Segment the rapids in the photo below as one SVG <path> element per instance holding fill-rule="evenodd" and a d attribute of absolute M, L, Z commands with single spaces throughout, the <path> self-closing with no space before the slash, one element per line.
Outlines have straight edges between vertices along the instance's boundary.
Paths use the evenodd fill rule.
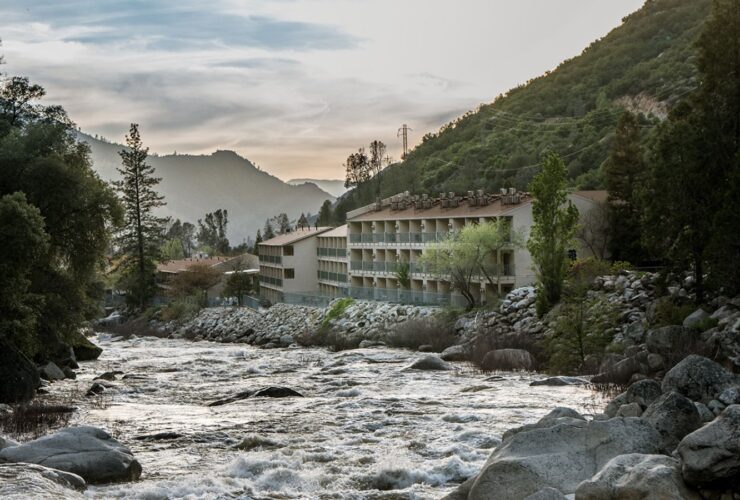
<path fill-rule="evenodd" d="M 102 426 L 131 448 L 145 471 L 138 483 L 90 487 L 86 494 L 92 498 L 227 498 L 408 499 L 441 497 L 480 468 L 506 429 L 536 420 L 556 406 L 568 406 L 587 413 L 602 405 L 599 397 L 583 387 L 529 387 L 536 376 L 510 373 L 485 374 L 459 362 L 451 372 L 403 371 L 420 354 L 404 350 L 377 348 L 338 352 L 300 348 L 264 350 L 245 345 L 142 338 L 119 340 L 102 333 L 96 340 L 105 350 L 98 361 L 83 363 L 76 380 L 68 380 L 52 385 L 51 392 L 69 391 L 79 409 L 71 423 Z M 206 404 L 244 390 L 281 385 L 295 389 L 306 397 L 249 399 L 213 408 Z M 103 396 L 84 397 L 94 377 L 110 370 L 123 372 Z"/>

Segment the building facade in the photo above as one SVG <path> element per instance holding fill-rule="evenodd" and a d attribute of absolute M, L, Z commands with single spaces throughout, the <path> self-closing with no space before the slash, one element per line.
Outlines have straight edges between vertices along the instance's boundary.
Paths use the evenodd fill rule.
<path fill-rule="evenodd" d="M 328 227 L 298 229 L 275 237 L 271 239 L 260 243 L 258 248 L 260 271 L 260 296 L 274 303 L 284 301 L 286 294 L 315 294 L 319 292 L 317 251 L 318 245 L 317 236 L 332 230 Z"/>
<path fill-rule="evenodd" d="M 349 283 L 347 252 L 347 224 L 321 234 L 317 236 L 318 280 L 318 290 L 321 295 L 332 298 L 347 296 Z"/>
<path fill-rule="evenodd" d="M 460 302 L 461 298 L 454 293 L 444 276 L 436 276 L 420 263 L 420 258 L 429 246 L 439 242 L 470 224 L 506 219 L 512 228 L 521 231 L 526 239 L 533 224 L 531 195 L 508 188 L 500 193 L 468 192 L 466 197 L 444 192 L 437 198 L 410 196 L 407 192 L 348 213 L 347 222 L 350 295 L 360 298 L 408 302 L 439 303 Z M 507 292 L 514 288 L 533 284 L 536 280 L 531 257 L 526 248 L 503 248 L 498 257 L 498 270 L 495 284 L 483 276 L 473 276 L 473 293 L 477 301 L 483 302 L 497 295 L 498 291 Z M 573 192 L 568 198 L 578 209 L 581 217 L 607 199 L 604 191 Z M 581 257 L 589 253 L 582 248 L 574 248 L 572 252 Z"/>

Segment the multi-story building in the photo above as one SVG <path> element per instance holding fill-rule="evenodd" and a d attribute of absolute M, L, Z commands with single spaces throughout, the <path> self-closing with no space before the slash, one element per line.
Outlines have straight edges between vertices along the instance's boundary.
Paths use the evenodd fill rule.
<path fill-rule="evenodd" d="M 488 194 L 481 191 L 468 192 L 466 196 L 458 196 L 453 193 L 443 193 L 437 198 L 413 196 L 405 193 L 347 213 L 348 234 L 350 294 L 357 297 L 385 300 L 401 300 L 407 302 L 448 302 L 457 298 L 444 276 L 436 276 L 420 263 L 420 258 L 429 245 L 439 242 L 471 223 L 482 223 L 506 217 L 512 227 L 523 232 L 526 238 L 533 224 L 532 211 L 532 197 L 528 194 L 509 189 L 497 194 Z M 510 247 L 501 251 L 498 257 L 497 284 L 482 276 L 474 276 L 474 295 L 481 303 L 496 295 L 500 288 L 504 293 L 516 287 L 533 284 L 535 280 L 531 256 L 526 249 Z M 570 194 L 569 199 L 579 210 L 581 217 L 606 199 L 606 191 L 582 191 Z M 400 266 L 408 272 L 408 286 L 401 286 L 399 271 Z M 582 254 L 589 252 L 575 247 L 571 253 Z"/>
<path fill-rule="evenodd" d="M 318 263 L 318 290 L 321 295 L 332 298 L 346 296 L 348 292 L 347 228 L 347 224 L 317 236 L 318 245 L 317 249 Z"/>
<path fill-rule="evenodd" d="M 280 235 L 259 244 L 260 284 L 260 295 L 274 303 L 283 301 L 286 294 L 316 294 L 319 290 L 318 281 L 317 236 L 332 230 L 330 227 L 312 228 L 308 227 Z"/>

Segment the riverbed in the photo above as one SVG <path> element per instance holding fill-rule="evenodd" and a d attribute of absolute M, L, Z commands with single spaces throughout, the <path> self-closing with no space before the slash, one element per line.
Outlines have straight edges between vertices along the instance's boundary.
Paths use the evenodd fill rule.
<path fill-rule="evenodd" d="M 295 348 L 264 350 L 244 345 L 147 338 L 117 339 L 103 333 L 95 340 L 105 351 L 96 362 L 83 363 L 77 379 L 56 383 L 51 392 L 76 394 L 78 410 L 71 424 L 102 426 L 131 448 L 144 469 L 140 482 L 89 488 L 87 495 L 92 498 L 212 498 L 421 499 L 441 497 L 479 470 L 506 429 L 534 421 L 556 406 L 569 406 L 587 414 L 603 404 L 599 397 L 584 387 L 529 387 L 537 375 L 508 373 L 486 374 L 462 363 L 454 363 L 455 370 L 443 372 L 405 370 L 421 353 L 385 348 L 362 349 L 335 353 L 322 349 Z M 208 403 L 248 390 L 268 386 L 288 386 L 306 397 L 249 399 L 211 408 Z M 95 376 L 112 371 L 120 372 L 112 387 L 100 396 L 84 397 Z"/>

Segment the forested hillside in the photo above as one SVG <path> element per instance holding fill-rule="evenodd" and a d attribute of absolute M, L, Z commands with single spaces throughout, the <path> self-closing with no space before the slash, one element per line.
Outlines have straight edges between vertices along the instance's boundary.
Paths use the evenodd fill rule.
<path fill-rule="evenodd" d="M 562 63 L 558 68 L 500 96 L 493 102 L 446 125 L 437 133 L 427 135 L 402 163 L 390 166 L 383 174 L 383 195 L 388 196 L 404 190 L 415 192 L 464 191 L 477 188 L 494 189 L 505 186 L 525 188 L 538 169 L 543 153 L 555 152 L 564 157 L 572 184 L 590 188 L 601 187 L 600 168 L 606 158 L 618 118 L 624 108 L 652 115 L 644 124 L 645 136 L 649 135 L 652 121 L 665 117 L 666 110 L 697 86 L 694 43 L 709 12 L 710 0 L 648 0 L 640 10 L 625 18 L 623 24 L 584 50 L 582 54 Z M 341 200 L 337 212 L 341 213 L 372 201 L 375 187 L 374 183 L 356 189 Z M 481 64 L 495 64 L 495 61 L 485 61 Z"/>

